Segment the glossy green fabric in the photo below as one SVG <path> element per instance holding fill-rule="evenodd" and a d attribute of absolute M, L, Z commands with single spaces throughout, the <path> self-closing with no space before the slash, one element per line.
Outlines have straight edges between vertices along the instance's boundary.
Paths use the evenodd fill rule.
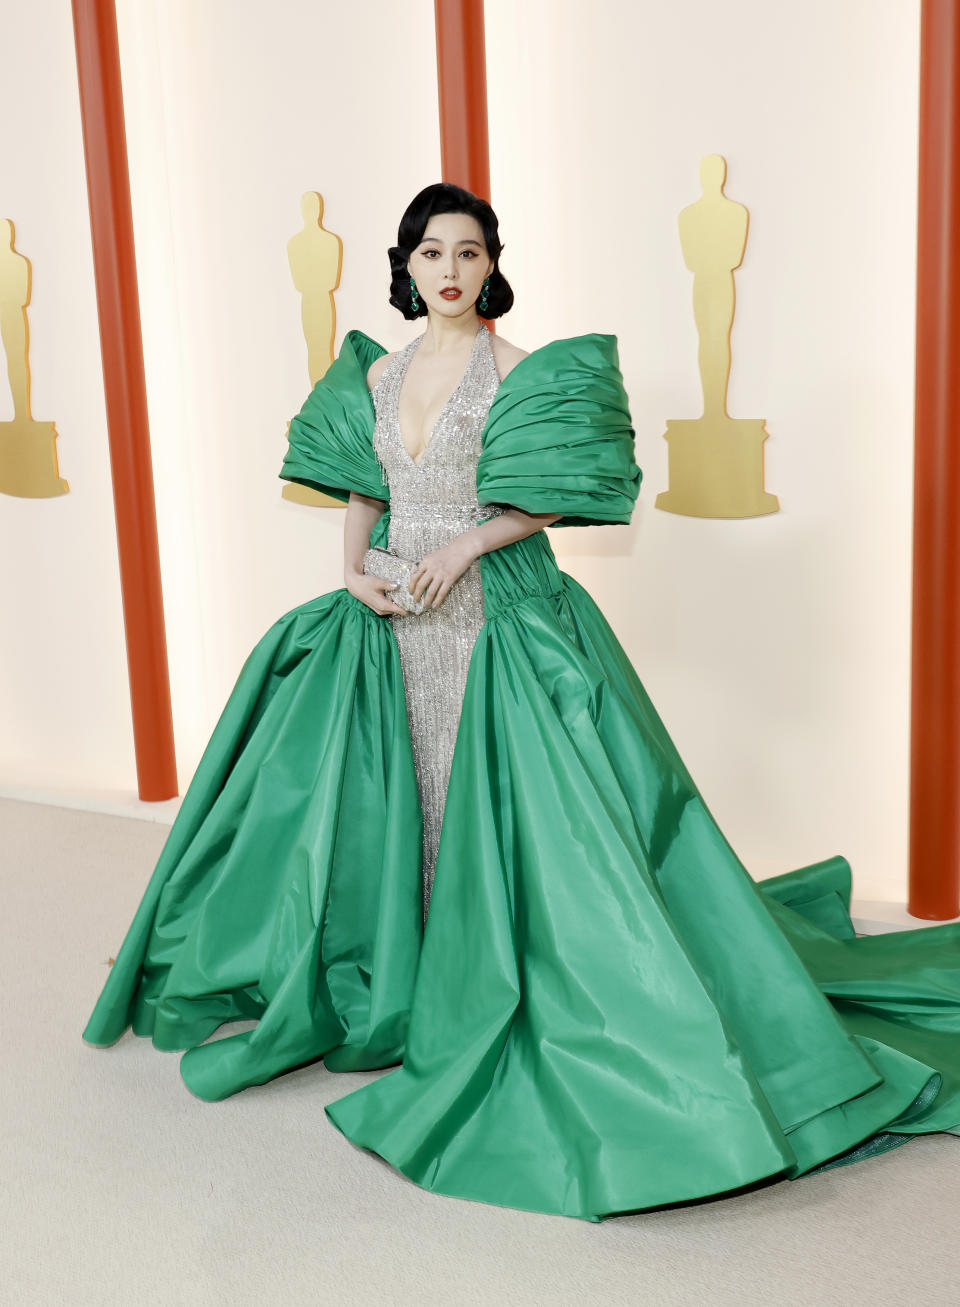
<path fill-rule="evenodd" d="M 339 355 L 316 384 L 288 428 L 288 448 L 280 474 L 284 479 L 303 484 L 346 502 L 352 491 L 387 501 L 389 494 L 372 448 L 371 437 L 375 417 L 373 403 L 365 378 L 372 361 L 388 351 L 359 330 L 352 330 L 346 335 Z"/>
<path fill-rule="evenodd" d="M 616 337 L 597 333 L 553 342 L 529 354 L 507 374 L 488 413 L 477 471 L 477 491 L 480 504 L 508 504 L 532 513 L 563 513 L 557 526 L 630 522 L 642 475 L 634 460 L 634 434 L 626 395 L 619 370 Z"/>
<path fill-rule="evenodd" d="M 583 587 L 559 569 L 545 532 L 481 557 L 485 618 L 469 669 L 426 930 L 420 926 L 420 820 L 398 656 L 390 624 L 340 589 L 284 614 L 252 650 L 215 730 L 84 1037 L 98 1045 L 115 1041 L 129 1025 L 165 1048 L 184 1048 L 183 1079 L 198 1096 L 216 1100 L 322 1055 L 329 1069 L 395 1068 L 327 1105 L 327 1118 L 355 1144 L 375 1151 L 415 1182 L 438 1193 L 591 1220 L 853 1162 L 934 1130 L 960 1134 L 960 925 L 856 939 L 849 917 L 850 867 L 841 856 L 756 884 L 725 840 L 609 624 Z M 508 373 L 490 410 L 477 477 L 480 499 L 566 514 L 564 521 L 627 521 L 640 481 L 612 336 L 550 342 Z M 347 497 L 351 489 L 386 497 L 370 444 L 374 413 L 363 375 L 383 347 L 354 331 L 293 424 L 282 475 Z M 221 1022 L 258 1017 L 254 1029 L 202 1044 Z M 390 514 L 385 511 L 370 539 L 383 543 Z"/>
<path fill-rule="evenodd" d="M 551 342 L 522 359 L 501 383 L 487 417 L 477 471 L 479 503 L 513 505 L 531 513 L 564 513 L 557 526 L 629 522 L 643 474 L 634 460 L 634 434 L 614 336 L 595 333 Z M 387 501 L 390 496 L 373 453 L 371 439 L 375 413 L 365 377 L 372 362 L 387 351 L 358 329 L 346 334 L 340 354 L 313 390 L 290 425 L 281 476 L 346 501 L 351 490 Z"/>

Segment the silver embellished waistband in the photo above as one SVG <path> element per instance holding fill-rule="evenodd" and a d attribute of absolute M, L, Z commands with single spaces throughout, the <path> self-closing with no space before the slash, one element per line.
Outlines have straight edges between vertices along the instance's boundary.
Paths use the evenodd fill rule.
<path fill-rule="evenodd" d="M 421 517 L 427 514 L 431 517 L 468 517 L 482 519 L 498 516 L 505 511 L 501 506 L 493 505 L 459 504 L 441 501 L 414 501 L 405 498 L 402 502 L 391 502 L 390 507 L 391 519 L 395 520 L 407 516 Z"/>

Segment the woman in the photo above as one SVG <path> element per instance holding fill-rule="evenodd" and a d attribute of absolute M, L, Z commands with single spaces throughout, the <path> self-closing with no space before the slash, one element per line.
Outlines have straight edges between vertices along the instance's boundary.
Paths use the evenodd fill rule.
<path fill-rule="evenodd" d="M 345 499 L 345 586 L 286 613 L 254 648 L 223 711 L 84 1037 L 111 1044 L 129 1025 L 163 1049 L 183 1049 L 183 1079 L 199 1097 L 216 1100 L 321 1056 L 334 1072 L 401 1065 L 326 1106 L 327 1117 L 347 1136 L 434 1192 L 591 1220 L 841 1165 L 937 1130 L 960 1134 L 960 925 L 856 939 L 849 915 L 850 867 L 841 856 L 755 884 L 719 830 L 612 630 L 584 588 L 560 571 L 542 527 L 629 521 L 641 480 L 613 337 L 595 334 L 554 341 L 527 354 L 488 332 L 478 316 L 498 317 L 511 306 L 494 212 L 470 192 L 440 184 L 421 191 L 405 213 L 391 257 L 391 302 L 408 319 L 427 316 L 426 331 L 394 354 L 356 330 L 293 422 L 281 475 Z M 254 1028 L 204 1044 L 220 1024 L 253 1017 Z"/>

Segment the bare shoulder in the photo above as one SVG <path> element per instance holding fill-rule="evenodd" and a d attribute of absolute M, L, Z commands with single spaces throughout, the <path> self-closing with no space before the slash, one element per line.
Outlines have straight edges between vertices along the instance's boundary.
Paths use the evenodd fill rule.
<path fill-rule="evenodd" d="M 494 357 L 499 375 L 502 381 L 509 372 L 523 358 L 530 352 L 522 349 L 498 335 L 491 333 L 491 339 Z"/>
<path fill-rule="evenodd" d="M 399 351 L 394 352 L 379 356 L 371 365 L 366 374 L 366 382 L 368 387 L 371 391 L 377 383 L 382 373 L 392 359 L 394 359 Z"/>

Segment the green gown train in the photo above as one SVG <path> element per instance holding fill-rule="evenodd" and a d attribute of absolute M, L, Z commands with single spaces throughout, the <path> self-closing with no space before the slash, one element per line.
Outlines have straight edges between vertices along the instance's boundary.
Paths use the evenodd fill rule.
<path fill-rule="evenodd" d="M 960 923 L 857 938 L 850 919 L 851 867 L 842 856 L 754 882 L 718 827 L 613 631 L 585 589 L 560 569 L 543 531 L 480 557 L 484 620 L 470 658 L 426 926 L 421 918 L 422 821 L 400 661 L 391 623 L 339 588 L 282 615 L 253 648 L 223 709 L 85 1032 L 88 1043 L 110 1045 L 128 1029 L 182 1055 L 182 1078 L 198 1097 L 215 1101 L 321 1058 L 332 1072 L 395 1068 L 326 1105 L 328 1120 L 356 1145 L 374 1151 L 417 1184 L 440 1194 L 592 1220 L 852 1163 L 934 1131 L 960 1135 Z M 478 503 L 563 515 L 559 525 L 629 522 L 641 480 L 614 337 L 593 334 L 550 342 L 522 359 L 500 383 L 484 423 L 475 480 Z M 386 501 L 370 544 L 387 543 L 390 489 L 372 446 L 375 412 L 365 373 L 385 348 L 356 330 L 292 422 L 281 476 L 347 499 L 351 490 Z M 205 1043 L 223 1022 L 256 1019 L 254 1028 Z"/>

